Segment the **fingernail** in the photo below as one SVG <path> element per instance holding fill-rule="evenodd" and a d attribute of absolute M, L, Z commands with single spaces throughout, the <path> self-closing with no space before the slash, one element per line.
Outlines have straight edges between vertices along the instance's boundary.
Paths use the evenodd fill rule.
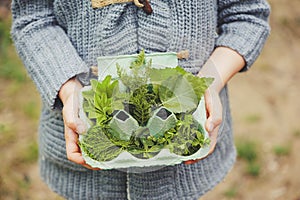
<path fill-rule="evenodd" d="M 214 127 L 212 123 L 209 123 L 208 128 L 208 132 L 212 132 Z"/>

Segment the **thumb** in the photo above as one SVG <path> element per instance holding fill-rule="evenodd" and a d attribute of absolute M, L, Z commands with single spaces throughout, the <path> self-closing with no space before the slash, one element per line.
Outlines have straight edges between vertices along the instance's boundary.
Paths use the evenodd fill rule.
<path fill-rule="evenodd" d="M 222 105 L 218 93 L 214 91 L 207 91 L 205 95 L 205 100 L 207 115 L 207 119 L 205 125 L 206 130 L 210 133 L 214 131 L 213 130 L 221 124 L 222 120 Z"/>
<path fill-rule="evenodd" d="M 211 115 L 206 121 L 205 126 L 206 130 L 210 133 L 221 124 L 222 120 L 222 116 L 218 115 Z"/>
<path fill-rule="evenodd" d="M 84 122 L 79 118 L 78 113 L 79 104 L 78 97 L 77 95 L 70 95 L 67 99 L 64 104 L 63 111 L 63 117 L 65 125 L 74 131 L 79 134 L 82 134 L 86 132 L 86 128 Z"/>

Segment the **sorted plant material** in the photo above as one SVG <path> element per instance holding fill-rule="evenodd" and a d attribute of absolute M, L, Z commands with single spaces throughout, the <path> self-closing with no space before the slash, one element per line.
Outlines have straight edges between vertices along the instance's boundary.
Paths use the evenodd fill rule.
<path fill-rule="evenodd" d="M 203 147 L 209 144 L 209 139 L 204 137 L 204 128 L 192 117 L 205 91 L 214 80 L 211 78 L 201 78 L 193 75 L 187 72 L 180 67 L 159 69 L 153 68 L 151 60 L 146 63 L 145 54 L 143 50 L 130 65 L 129 70 L 125 70 L 118 64 L 116 65 L 117 71 L 117 77 L 112 78 L 109 74 L 101 81 L 91 80 L 91 89 L 82 92 L 83 102 L 83 111 L 88 119 L 90 128 L 80 141 L 80 148 L 91 158 L 100 162 L 112 160 L 125 151 L 138 158 L 145 159 L 151 158 L 158 154 L 162 149 L 167 149 L 172 153 L 182 156 L 188 156 L 193 154 Z"/>

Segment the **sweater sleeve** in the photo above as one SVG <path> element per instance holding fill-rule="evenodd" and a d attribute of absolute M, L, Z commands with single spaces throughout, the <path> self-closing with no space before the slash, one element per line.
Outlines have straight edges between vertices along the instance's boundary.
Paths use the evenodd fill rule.
<path fill-rule="evenodd" d="M 268 19 L 270 12 L 270 8 L 268 4 L 265 0 L 218 0 L 218 32 L 219 36 L 216 41 L 216 46 L 224 46 L 232 49 L 238 52 L 243 57 L 246 62 L 246 64 L 241 71 L 247 71 L 257 58 L 260 53 L 265 42 L 270 32 L 270 28 L 268 23 Z"/>
<path fill-rule="evenodd" d="M 11 33 L 17 51 L 34 83 L 35 83 L 40 93 L 44 105 L 53 108 L 62 105 L 57 95 L 63 83 L 69 79 L 77 75 L 88 72 L 88 68 L 80 57 L 64 31 L 57 23 L 53 13 L 53 0 L 14 0 L 12 3 L 12 11 L 13 19 Z"/>

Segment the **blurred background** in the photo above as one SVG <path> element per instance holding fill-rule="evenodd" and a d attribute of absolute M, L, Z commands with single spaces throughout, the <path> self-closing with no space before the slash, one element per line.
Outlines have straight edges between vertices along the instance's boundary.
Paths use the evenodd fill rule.
<path fill-rule="evenodd" d="M 261 55 L 250 71 L 235 76 L 229 84 L 232 112 L 234 123 L 235 142 L 238 150 L 238 160 L 234 167 L 223 182 L 200 200 L 251 200 L 255 199 L 274 200 L 300 200 L 300 157 L 298 153 L 300 149 L 300 92 L 300 69 L 299 65 L 300 57 L 300 0 L 269 0 L 273 11 L 270 20 L 272 32 Z M 40 106 L 40 98 L 33 84 L 29 78 L 16 54 L 9 35 L 11 21 L 10 0 L 0 0 L 0 7 L 0 200 L 21 200 L 25 199 L 38 200 L 55 200 L 61 198 L 49 190 L 45 184 L 39 178 L 37 162 L 38 150 L 36 141 Z"/>

